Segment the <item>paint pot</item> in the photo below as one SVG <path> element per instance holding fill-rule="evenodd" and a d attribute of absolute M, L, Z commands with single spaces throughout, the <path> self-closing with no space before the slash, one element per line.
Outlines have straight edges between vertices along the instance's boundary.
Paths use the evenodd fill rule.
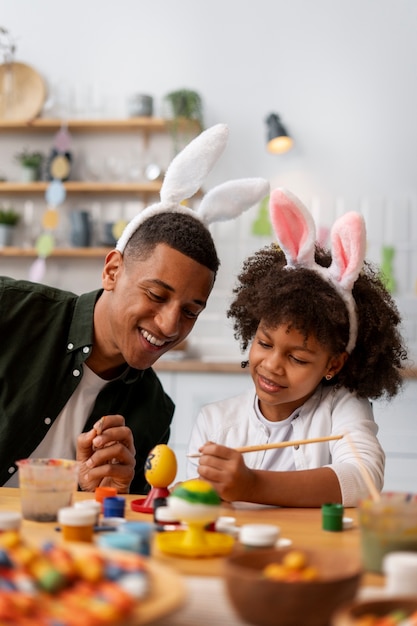
<path fill-rule="evenodd" d="M 58 510 L 58 521 L 61 527 L 64 540 L 69 541 L 92 542 L 96 515 L 94 510 L 86 508 L 65 507 Z"/>
<path fill-rule="evenodd" d="M 22 517 L 19 512 L 11 511 L 0 511 L 0 533 L 5 531 L 9 531 L 13 530 L 17 531 L 21 528 Z"/>
<path fill-rule="evenodd" d="M 214 523 L 214 529 L 216 532 L 220 532 L 232 535 L 232 536 L 237 537 L 239 533 L 239 529 L 236 523 L 236 518 L 231 516 L 219 516 Z"/>
<path fill-rule="evenodd" d="M 125 511 L 125 507 L 126 501 L 124 497 L 118 496 L 113 496 L 111 497 L 105 497 L 103 500 L 103 513 L 104 517 L 124 517 Z"/>
<path fill-rule="evenodd" d="M 149 556 L 151 551 L 151 541 L 154 528 L 154 524 L 149 522 L 136 521 L 129 522 L 119 527 L 117 534 L 133 534 L 137 536 L 138 540 L 138 552 L 143 555 Z"/>
<path fill-rule="evenodd" d="M 117 496 L 117 489 L 112 487 L 97 487 L 95 490 L 95 499 L 102 505 L 102 509 L 101 509 L 103 512 L 103 504 L 104 498 Z"/>
<path fill-rule="evenodd" d="M 140 553 L 140 538 L 135 532 L 124 533 L 119 531 L 119 529 L 114 532 L 108 532 L 110 533 L 103 532 L 98 536 L 96 541 L 99 546 L 103 548 L 116 549 L 131 552 Z"/>
<path fill-rule="evenodd" d="M 97 500 L 91 499 L 76 501 L 73 506 L 77 508 L 85 510 L 85 509 L 94 511 L 96 516 L 95 521 L 95 525 L 98 525 L 101 511 L 101 504 Z"/>
<path fill-rule="evenodd" d="M 326 503 L 321 506 L 322 516 L 322 529 L 324 530 L 336 532 L 343 530 L 343 520 L 344 508 L 342 504 L 336 503 Z"/>
<path fill-rule="evenodd" d="M 417 552 L 417 496 L 399 492 L 387 492 L 381 494 L 379 500 L 366 499 L 361 501 L 358 506 L 358 520 L 360 532 L 362 560 L 365 571 L 382 573 L 382 562 L 385 555 L 394 552 Z"/>
<path fill-rule="evenodd" d="M 154 522 L 156 531 L 177 530 L 182 526 L 178 520 L 174 518 L 172 511 L 169 506 L 158 506 L 154 512 Z"/>
<path fill-rule="evenodd" d="M 417 553 L 409 552 L 391 552 L 383 557 L 382 566 L 383 573 L 385 576 L 385 590 L 388 595 L 394 595 L 415 596 L 417 593 Z"/>
<path fill-rule="evenodd" d="M 245 524 L 241 526 L 239 533 L 239 542 L 247 548 L 269 548 L 274 547 L 279 537 L 280 532 L 280 528 L 274 525 L 268 524 Z"/>

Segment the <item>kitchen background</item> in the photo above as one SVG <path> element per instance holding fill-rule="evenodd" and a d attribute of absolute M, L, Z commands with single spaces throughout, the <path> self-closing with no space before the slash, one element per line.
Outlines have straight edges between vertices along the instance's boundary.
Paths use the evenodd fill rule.
<path fill-rule="evenodd" d="M 121 0 L 72 0 L 71 4 L 49 0 L 1 0 L 0 24 L 12 34 L 17 46 L 15 60 L 31 65 L 45 79 L 49 91 L 42 117 L 113 119 L 129 117 L 129 100 L 138 92 L 152 95 L 155 117 L 167 115 L 165 94 L 180 88 L 194 89 L 202 96 L 205 127 L 223 121 L 230 126 L 230 140 L 225 152 L 209 176 L 205 189 L 231 178 L 259 175 L 268 179 L 272 186 L 287 186 L 311 208 L 321 234 L 325 234 L 336 216 L 351 209 L 364 213 L 368 234 L 368 258 L 384 266 L 392 279 L 393 292 L 404 318 L 404 330 L 413 360 L 417 352 L 417 3 L 413 0 L 209 0 Z M 196 326 L 188 345 L 189 352 L 210 361 L 240 360 L 241 356 L 225 313 L 235 279 L 244 256 L 271 241 L 269 234 L 256 234 L 263 207 L 255 206 L 236 222 L 214 225 L 213 230 L 222 265 L 209 305 Z M 157 164 L 163 172 L 175 152 L 169 132 L 152 134 L 147 145 L 140 131 L 72 134 L 73 165 L 70 179 L 130 181 L 142 178 L 148 164 Z M 56 245 L 70 246 L 70 214 L 76 209 L 87 210 L 94 222 L 93 245 L 100 245 L 105 238 L 104 223 L 131 218 L 142 205 L 156 198 L 101 193 L 69 196 L 61 206 Z M 100 285 L 103 258 L 49 257 L 44 281 L 80 293 Z M 46 205 L 42 195 L 0 194 L 0 205 L 13 204 L 23 217 L 14 244 L 31 248 L 42 229 L 41 217 Z M 53 134 L 0 132 L 0 175 L 11 181 L 18 179 L 18 166 L 13 156 L 24 147 L 49 151 Z M 278 113 L 294 140 L 294 148 L 285 154 L 273 155 L 266 151 L 266 118 L 270 112 Z M 380 417 L 389 424 L 394 412 L 412 416 L 417 398 L 416 382 L 409 381 L 403 395 L 390 406 L 380 405 Z M 0 273 L 26 279 L 34 258 L 2 256 L 0 249 Z M 396 422 L 382 432 L 388 448 L 397 437 L 416 449 L 413 425 Z M 403 473 L 415 472 L 417 462 L 413 453 L 400 447 L 391 454 L 403 463 Z M 235 375 L 241 388 L 244 376 Z M 390 478 L 388 486 L 396 486 L 396 479 Z"/>

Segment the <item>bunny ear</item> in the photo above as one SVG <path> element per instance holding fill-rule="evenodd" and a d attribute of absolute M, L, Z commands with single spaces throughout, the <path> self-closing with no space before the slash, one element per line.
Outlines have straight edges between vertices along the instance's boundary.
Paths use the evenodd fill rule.
<path fill-rule="evenodd" d="M 290 191 L 283 189 L 276 189 L 271 193 L 270 204 L 270 211 L 271 221 L 279 243 L 286 256 L 288 266 L 293 267 L 301 266 L 310 268 L 314 267 L 315 227 L 313 218 L 305 206 Z"/>
<path fill-rule="evenodd" d="M 165 204 L 178 203 L 194 195 L 200 188 L 204 180 L 225 148 L 228 138 L 228 127 L 224 124 L 217 124 L 201 133 L 186 146 L 173 160 L 167 169 L 160 193 L 161 201 Z"/>
<path fill-rule="evenodd" d="M 183 201 L 193 196 L 201 187 L 204 180 L 223 151 L 228 139 L 228 127 L 224 124 L 218 124 L 203 132 L 187 145 L 173 160 L 167 169 L 160 193 L 160 202 L 147 207 L 140 212 L 128 223 L 116 245 L 116 249 L 123 254 L 126 246 L 133 235 L 144 221 L 162 213 L 179 213 L 191 215 L 206 225 L 214 221 L 232 219 L 251 206 L 262 197 L 268 194 L 269 184 L 264 179 L 245 179 L 224 184 L 211 192 L 203 199 L 197 211 L 184 205 Z"/>
<path fill-rule="evenodd" d="M 364 261 L 366 249 L 366 229 L 364 219 L 360 214 L 353 212 L 349 212 L 340 217 L 333 226 L 331 232 L 331 242 L 332 262 L 329 270 L 329 274 L 334 282 L 339 285 L 343 290 L 351 290 L 360 272 Z"/>
<path fill-rule="evenodd" d="M 215 221 L 225 221 L 236 217 L 269 194 L 269 184 L 265 179 L 259 178 L 251 178 L 228 181 L 210 190 L 203 198 L 197 211 L 197 213 L 204 223 L 209 224 Z"/>

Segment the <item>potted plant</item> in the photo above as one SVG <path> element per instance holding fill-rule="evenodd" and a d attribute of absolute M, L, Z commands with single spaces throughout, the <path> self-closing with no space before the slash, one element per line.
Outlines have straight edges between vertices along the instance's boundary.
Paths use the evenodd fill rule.
<path fill-rule="evenodd" d="M 36 151 L 31 151 L 25 148 L 23 150 L 15 155 L 15 159 L 21 166 L 21 180 L 25 182 L 30 182 L 39 180 L 41 175 L 41 170 L 45 156 L 41 153 Z"/>
<path fill-rule="evenodd" d="M 20 219 L 20 214 L 15 211 L 12 207 L 7 208 L 0 208 L 0 247 L 11 245 L 14 227 L 17 225 Z"/>
<path fill-rule="evenodd" d="M 203 102 L 199 93 L 193 90 L 185 89 L 180 89 L 167 93 L 164 97 L 164 101 L 169 105 L 169 109 L 167 117 L 171 120 L 170 129 L 174 140 L 175 152 L 178 152 L 182 147 L 179 142 L 180 131 L 183 127 L 186 131 L 190 131 L 190 124 L 183 124 L 184 119 L 196 123 L 194 130 L 199 131 L 203 129 Z M 192 138 L 186 132 L 185 144 Z"/>

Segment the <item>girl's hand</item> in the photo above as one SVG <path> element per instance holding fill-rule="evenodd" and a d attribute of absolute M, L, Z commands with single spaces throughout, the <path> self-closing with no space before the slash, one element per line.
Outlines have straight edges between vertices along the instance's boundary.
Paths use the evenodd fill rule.
<path fill-rule="evenodd" d="M 80 489 L 87 491 L 94 491 L 97 486 L 108 486 L 115 487 L 119 493 L 128 493 L 131 482 L 134 476 L 135 462 L 135 449 L 131 429 L 125 426 L 125 421 L 122 415 L 105 415 L 94 426 L 91 431 L 78 435 L 76 459 L 81 462 L 79 478 Z"/>
<path fill-rule="evenodd" d="M 240 500 L 247 500 L 249 494 L 253 491 L 254 477 L 253 471 L 245 465 L 242 454 L 231 448 L 208 442 L 201 447 L 199 451 L 201 454 L 198 470 L 201 478 L 210 482 L 213 487 L 222 499 L 229 502 Z"/>

